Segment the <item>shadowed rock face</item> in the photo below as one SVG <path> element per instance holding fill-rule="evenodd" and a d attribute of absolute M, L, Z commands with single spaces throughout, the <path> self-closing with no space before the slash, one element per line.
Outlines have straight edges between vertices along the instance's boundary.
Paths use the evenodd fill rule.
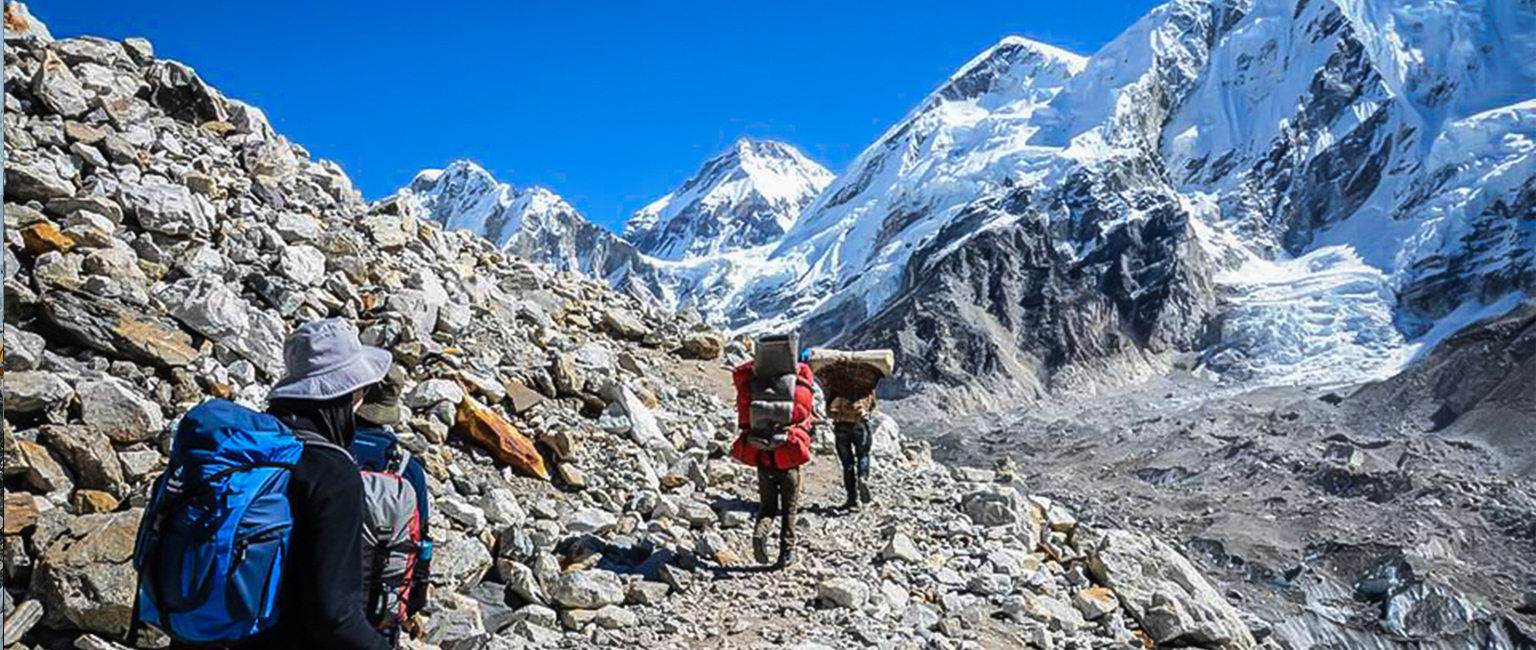
<path fill-rule="evenodd" d="M 1097 366 L 1127 357 L 1134 359 L 1188 348 L 1196 342 L 1214 297 L 1198 248 L 1192 245 L 1186 216 L 1170 201 L 1141 206 L 1145 219 L 1115 225 L 1087 244 L 1081 256 L 1061 247 L 1051 233 L 1048 218 L 1033 206 L 1029 191 L 1016 190 L 1002 197 L 979 202 L 915 256 L 907 274 L 905 297 L 873 317 L 837 344 L 855 347 L 890 347 L 904 362 L 885 389 L 891 397 L 907 397 L 930 385 L 957 387 L 973 383 L 976 377 L 999 378 L 1006 391 L 1038 396 L 1058 386 L 1057 373 L 1070 365 Z M 1086 225 L 1100 212 L 1089 198 L 1101 185 L 1056 201 L 1073 206 Z M 951 238 L 966 236 L 970 220 L 991 221 L 1003 215 L 1015 218 L 1010 225 L 993 227 L 969 236 L 953 250 Z"/>
<path fill-rule="evenodd" d="M 558 223 L 550 227 L 528 228 L 513 236 L 506 244 L 505 250 L 524 258 L 550 264 L 559 269 L 583 273 L 592 277 L 605 279 L 617 288 L 633 287 L 640 289 L 647 286 L 648 270 L 639 252 L 632 246 L 617 237 L 611 232 L 586 220 L 573 210 L 556 212 L 549 217 Z"/>
<path fill-rule="evenodd" d="M 1522 475 L 1536 474 L 1536 441 L 1531 441 L 1530 432 L 1536 429 L 1536 303 L 1527 303 L 1505 316 L 1481 323 L 1441 343 L 1415 366 L 1393 378 L 1363 388 L 1349 400 L 1355 427 L 1368 432 L 1433 432 L 1441 436 L 1474 440 L 1499 450 L 1509 463 L 1506 469 Z"/>
<path fill-rule="evenodd" d="M 1532 255 L 1536 248 L 1536 175 L 1514 192 L 1495 201 L 1472 222 L 1469 230 L 1460 240 L 1460 246 L 1443 255 L 1431 256 L 1416 262 L 1413 275 L 1417 279 L 1400 292 L 1400 301 L 1413 312 L 1431 315 L 1443 315 L 1456 308 L 1461 300 L 1474 297 L 1489 303 L 1511 292 L 1536 286 L 1536 261 Z"/>
<path fill-rule="evenodd" d="M 1275 82 L 1264 77 L 1275 69 L 1286 69 L 1288 74 L 1307 74 L 1309 81 L 1272 141 L 1241 144 L 1242 148 L 1211 152 L 1213 156 L 1184 161 L 1177 170 L 1182 182 L 1193 186 L 1233 188 L 1221 194 L 1224 218 L 1256 222 L 1256 231 L 1270 231 L 1284 250 L 1294 255 L 1307 249 L 1319 229 L 1350 217 L 1377 189 L 1395 152 L 1393 147 L 1412 135 L 1413 129 L 1399 129 L 1401 108 L 1393 106 L 1391 93 L 1360 38 L 1341 11 L 1330 3 L 1317 3 L 1314 7 L 1298 6 L 1296 32 L 1297 51 L 1319 53 L 1323 61 L 1313 70 L 1292 68 L 1293 63 L 1282 59 L 1282 46 L 1275 40 L 1238 56 L 1232 81 L 1207 76 L 1205 84 L 1231 83 L 1240 89 Z M 1353 122 L 1352 110 L 1363 112 L 1368 116 Z"/>

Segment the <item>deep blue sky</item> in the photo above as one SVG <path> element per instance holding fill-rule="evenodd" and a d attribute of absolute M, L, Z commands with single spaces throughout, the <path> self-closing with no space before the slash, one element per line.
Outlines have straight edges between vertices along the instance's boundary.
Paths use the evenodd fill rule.
<path fill-rule="evenodd" d="M 369 200 L 388 194 L 423 169 L 470 157 L 514 185 L 543 185 L 562 195 L 599 223 L 617 228 L 632 212 L 685 180 L 708 158 L 742 135 L 788 140 L 836 172 L 965 61 L 1008 34 L 1019 34 L 1089 55 L 1157 3 L 1145 1 L 1089 0 L 1042 2 L 959 0 L 906 2 L 872 1 L 741 3 L 588 3 L 558 0 L 525 3 L 379 0 L 352 3 L 291 0 L 252 2 L 81 0 L 32 0 L 29 7 L 56 35 L 147 36 L 161 57 L 181 59 L 224 93 L 262 107 L 279 131 L 319 156 L 340 162 Z"/>

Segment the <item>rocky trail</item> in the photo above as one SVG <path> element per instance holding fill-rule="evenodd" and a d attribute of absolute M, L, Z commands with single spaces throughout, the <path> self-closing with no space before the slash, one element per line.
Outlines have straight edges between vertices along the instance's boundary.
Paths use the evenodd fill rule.
<path fill-rule="evenodd" d="M 799 562 L 786 569 L 758 566 L 750 560 L 750 525 L 746 516 L 756 508 L 749 497 L 728 497 L 714 504 L 730 525 L 718 535 L 701 539 L 702 568 L 708 577 L 695 592 L 679 595 L 669 604 L 675 617 L 680 613 L 691 624 L 673 637 L 661 636 L 666 643 L 684 647 L 721 648 L 819 644 L 828 646 L 925 647 L 928 637 L 969 639 L 985 647 L 1021 647 L 1033 636 L 1042 645 L 1052 644 L 1049 618 L 1037 626 L 1020 626 L 997 622 L 983 603 L 948 601 L 933 590 L 946 579 L 957 583 L 965 579 L 960 573 L 911 576 L 942 567 L 952 559 L 944 551 L 950 544 L 926 529 L 936 511 L 953 508 L 944 471 L 929 461 L 924 448 L 912 447 L 909 455 L 899 453 L 888 437 L 880 474 L 873 484 L 875 502 L 852 512 L 839 509 L 845 497 L 835 453 L 827 446 L 818 450 L 819 457 L 803 469 Z M 925 476 L 914 471 L 925 464 L 933 474 Z M 738 492 L 750 495 L 753 485 L 741 484 Z"/>
<path fill-rule="evenodd" d="M 54 38 L 20 3 L 5 4 L 5 177 L 3 647 L 110 650 L 128 625 L 136 578 L 129 557 L 147 493 L 163 466 L 176 416 L 210 396 L 258 407 L 281 371 L 282 340 L 295 324 L 329 316 L 354 320 L 367 344 L 388 348 L 409 374 L 401 440 L 428 467 L 435 569 L 421 637 L 407 647 L 458 650 L 565 647 L 1064 648 L 1200 647 L 1221 650 L 1276 647 L 1266 625 L 1238 611 L 1177 549 L 1142 531 L 1078 522 L 1064 502 L 1029 495 L 1044 490 L 1074 495 L 1071 485 L 1031 481 L 1016 472 L 953 468 L 934 462 L 929 444 L 905 437 L 890 418 L 880 420 L 874 508 L 851 515 L 825 508 L 841 500 L 835 457 L 825 448 L 807 471 L 801 563 L 785 571 L 761 571 L 743 563 L 756 478 L 725 453 L 735 433 L 727 376 L 748 352 L 689 313 L 673 313 L 602 283 L 517 258 L 472 235 L 444 230 L 398 200 L 366 204 L 344 172 L 275 132 L 259 109 L 226 97 L 182 63 L 159 58 L 143 39 Z M 534 450 L 550 470 L 547 481 L 529 463 Z M 141 645 L 164 647 L 152 634 Z"/>

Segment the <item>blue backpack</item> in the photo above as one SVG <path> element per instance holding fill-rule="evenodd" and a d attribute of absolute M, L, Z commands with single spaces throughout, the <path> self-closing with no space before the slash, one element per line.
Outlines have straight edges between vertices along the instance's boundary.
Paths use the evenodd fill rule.
<path fill-rule="evenodd" d="M 278 419 L 223 400 L 209 400 L 185 413 L 175 433 L 168 468 L 155 483 L 137 535 L 133 561 L 139 576 L 131 638 L 141 623 L 151 623 L 180 643 L 198 645 L 224 645 L 244 640 L 271 627 L 278 619 L 277 599 L 293 521 L 287 491 L 291 473 L 307 444 L 335 445 L 302 439 Z"/>

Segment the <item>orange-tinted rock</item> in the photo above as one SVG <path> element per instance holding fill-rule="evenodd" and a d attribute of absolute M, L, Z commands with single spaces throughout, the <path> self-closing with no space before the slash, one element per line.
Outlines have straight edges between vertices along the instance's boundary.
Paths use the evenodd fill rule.
<path fill-rule="evenodd" d="M 83 489 L 75 492 L 72 498 L 72 504 L 76 514 L 81 515 L 112 512 L 116 510 L 120 503 L 116 497 L 104 491 Z"/>
<path fill-rule="evenodd" d="M 23 229 L 21 234 L 27 251 L 35 255 L 56 251 L 66 253 L 73 249 L 77 243 L 74 237 L 59 230 L 54 224 L 46 222 L 32 224 Z"/>
<path fill-rule="evenodd" d="M 176 367 L 189 365 L 199 357 L 198 351 L 190 346 L 190 338 L 183 332 L 158 323 L 126 316 L 117 322 L 113 329 L 114 334 L 118 335 L 127 347 L 148 357 L 163 362 L 166 366 Z"/>
<path fill-rule="evenodd" d="M 18 534 L 36 523 L 38 516 L 35 500 L 31 494 L 21 493 L 14 493 L 5 495 L 3 517 L 3 534 L 8 535 Z"/>
<path fill-rule="evenodd" d="M 529 438 L 518 431 L 492 410 L 481 405 L 473 397 L 466 397 L 459 404 L 457 422 L 453 430 L 473 443 L 487 450 L 497 460 L 511 466 L 519 472 L 547 480 L 551 477 L 542 458 Z"/>
<path fill-rule="evenodd" d="M 232 400 L 235 395 L 235 390 L 231 385 L 220 382 L 209 382 L 207 390 L 208 394 L 213 397 L 219 399 Z"/>

